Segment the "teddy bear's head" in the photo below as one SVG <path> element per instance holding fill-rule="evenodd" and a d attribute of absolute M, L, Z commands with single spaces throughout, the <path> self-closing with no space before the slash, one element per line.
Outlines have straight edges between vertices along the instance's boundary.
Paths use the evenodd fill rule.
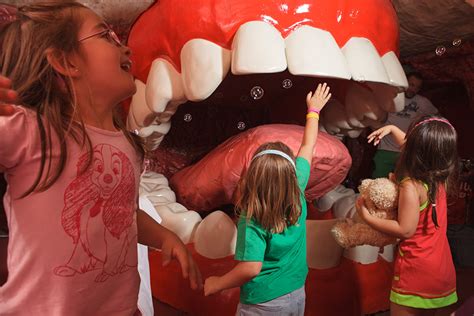
<path fill-rule="evenodd" d="M 379 178 L 375 179 L 364 179 L 358 189 L 362 196 L 363 196 L 367 206 L 370 209 L 375 209 L 388 211 L 392 211 L 397 208 L 398 200 L 398 188 L 396 184 L 392 181 L 386 178 Z"/>
<path fill-rule="evenodd" d="M 364 179 L 359 187 L 360 193 L 370 214 L 379 218 L 388 219 L 393 219 L 397 217 L 398 193 L 398 186 L 393 182 L 386 178 L 379 178 L 375 179 Z M 351 219 L 342 220 L 335 224 L 331 231 L 337 243 L 344 248 L 348 248 L 361 245 L 370 245 L 380 247 L 396 242 L 394 238 L 373 229 L 360 219 L 357 214 Z"/>

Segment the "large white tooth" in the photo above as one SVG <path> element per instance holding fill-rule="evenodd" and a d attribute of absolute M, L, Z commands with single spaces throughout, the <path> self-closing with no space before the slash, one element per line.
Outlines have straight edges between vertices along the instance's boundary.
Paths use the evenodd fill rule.
<path fill-rule="evenodd" d="M 314 203 L 316 208 L 321 212 L 324 212 L 328 210 L 334 206 L 336 202 L 343 198 L 347 196 L 352 196 L 355 194 L 353 190 L 347 188 L 342 185 L 338 185 L 332 190 L 327 193 L 323 196 L 317 199 L 316 199 Z"/>
<path fill-rule="evenodd" d="M 181 205 L 175 202 L 176 201 L 175 194 L 168 186 L 168 180 L 161 174 L 149 171 L 142 175 L 140 185 L 140 196 L 145 198 L 153 205 L 154 209 L 158 214 L 162 221 L 161 224 L 165 227 L 176 233 L 181 240 L 185 243 L 190 242 L 196 225 L 202 220 L 200 215 L 196 212 L 187 210 Z"/>
<path fill-rule="evenodd" d="M 313 76 L 331 77 L 335 78 L 350 79 L 351 77 L 346 61 L 342 52 L 331 33 L 314 27 L 304 25 L 295 30 L 285 39 L 286 47 L 286 52 L 289 72 L 294 75 Z"/>
<path fill-rule="evenodd" d="M 333 213 L 336 218 L 352 218 L 356 211 L 355 207 L 355 203 L 358 196 L 358 194 L 354 194 L 354 190 L 352 195 L 347 195 L 338 200 L 334 203 L 333 209 Z"/>
<path fill-rule="evenodd" d="M 374 45 L 368 39 L 359 37 L 353 37 L 346 42 L 346 44 L 342 47 L 342 51 L 345 57 L 353 79 L 356 81 L 372 81 L 376 82 L 389 83 L 389 79 L 383 63 Z"/>
<path fill-rule="evenodd" d="M 185 44 L 181 50 L 182 80 L 185 94 L 188 100 L 197 101 L 203 100 L 209 97 L 215 90 L 226 76 L 230 68 L 231 52 L 209 41 L 202 39 L 192 39 Z"/>
<path fill-rule="evenodd" d="M 182 212 L 178 213 L 174 213 L 171 208 L 167 205 L 154 205 L 156 210 L 162 219 L 161 224 L 168 229 L 172 231 L 185 243 L 191 242 L 193 239 L 193 233 L 197 224 L 202 220 L 201 216 L 197 212 L 193 211 Z"/>
<path fill-rule="evenodd" d="M 189 211 L 182 205 L 183 204 L 178 203 L 171 203 L 167 205 L 172 212 L 175 213 L 180 213 Z"/>
<path fill-rule="evenodd" d="M 345 134 L 351 138 L 358 138 L 362 132 L 364 130 L 359 128 L 355 128 L 350 130 L 345 131 Z"/>
<path fill-rule="evenodd" d="M 386 245 L 383 250 L 383 252 L 379 254 L 383 259 L 389 262 L 393 262 L 394 258 L 394 253 L 396 248 L 394 244 L 390 244 L 392 245 Z"/>
<path fill-rule="evenodd" d="M 377 103 L 380 108 L 387 112 L 397 112 L 402 110 L 404 106 L 404 94 L 403 92 L 399 92 L 399 88 L 390 85 L 379 83 L 375 83 L 371 82 L 367 84 L 371 89 Z M 400 105 L 400 99 L 403 103 Z"/>
<path fill-rule="evenodd" d="M 261 21 L 252 21 L 241 25 L 234 38 L 232 48 L 232 73 L 236 75 L 258 73 L 270 73 L 281 72 L 287 68 L 287 63 L 285 53 L 285 43 L 279 31 L 269 24 Z"/>
<path fill-rule="evenodd" d="M 347 258 L 352 260 L 353 261 L 363 264 L 370 264 L 376 262 L 378 258 L 379 250 L 381 248 L 368 245 L 360 245 L 362 246 L 358 246 L 347 249 L 345 249 L 343 255 Z"/>
<path fill-rule="evenodd" d="M 163 188 L 169 187 L 168 181 L 164 175 L 155 172 L 149 171 L 147 171 L 141 176 L 140 181 L 140 195 L 147 194 L 152 194 L 152 192 L 157 190 Z"/>
<path fill-rule="evenodd" d="M 205 217 L 197 227 L 193 239 L 195 248 L 198 253 L 207 258 L 216 259 L 232 255 L 235 253 L 236 240 L 237 234 L 237 229 L 233 221 L 228 215 L 221 211 L 214 211 Z"/>
<path fill-rule="evenodd" d="M 151 66 L 146 85 L 146 98 L 147 104 L 153 112 L 158 113 L 164 112 L 168 104 L 171 100 L 176 101 L 184 101 L 186 100 L 183 87 L 182 86 L 181 76 L 169 62 L 163 59 L 159 58 L 154 60 Z"/>
<path fill-rule="evenodd" d="M 321 114 L 321 124 L 325 129 L 327 131 L 331 134 L 336 134 L 340 133 L 342 129 L 349 129 L 353 128 L 349 125 L 345 107 L 339 101 L 335 99 L 331 99 L 326 106 Z"/>
<path fill-rule="evenodd" d="M 337 219 L 331 220 L 306 220 L 307 234 L 307 263 L 310 268 L 319 269 L 326 269 L 335 267 L 339 265 L 342 253 L 343 253 L 343 248 L 337 244 L 331 232 L 332 228 L 337 221 Z"/>
<path fill-rule="evenodd" d="M 404 71 L 400 63 L 398 58 L 394 52 L 390 51 L 382 56 L 382 61 L 385 67 L 389 80 L 390 84 L 394 86 L 406 88 L 408 87 L 408 82 Z"/>
<path fill-rule="evenodd" d="M 174 192 L 168 187 L 169 188 L 164 188 L 156 190 L 155 190 L 151 193 L 147 194 L 148 199 L 156 206 L 159 205 L 168 205 L 168 204 L 176 202 L 176 196 Z"/>
<path fill-rule="evenodd" d="M 144 144 L 148 151 L 152 151 L 156 149 L 160 145 L 163 140 L 165 135 L 167 134 L 171 127 L 171 122 L 165 122 L 161 123 L 157 121 L 159 117 L 157 117 L 154 122 L 150 125 L 142 128 L 138 130 L 138 135 L 144 139 Z"/>
<path fill-rule="evenodd" d="M 399 92 L 393 101 L 394 103 L 394 112 L 399 112 L 403 110 L 405 105 L 405 94 L 404 92 Z"/>
<path fill-rule="evenodd" d="M 150 124 L 156 116 L 150 109 L 147 105 L 145 95 L 146 85 L 142 82 L 136 78 L 135 83 L 137 88 L 136 92 L 133 96 L 130 104 L 129 115 L 128 113 L 127 123 L 129 130 L 139 130 L 144 126 L 146 126 L 146 123 Z"/>
<path fill-rule="evenodd" d="M 386 112 L 379 107 L 372 91 L 368 88 L 356 83 L 353 83 L 349 85 L 346 93 L 345 106 L 348 121 L 351 126 L 355 127 L 364 128 L 365 126 L 361 125 L 361 121 L 365 118 L 370 118 L 368 119 L 379 121 L 383 120 L 386 116 Z"/>
<path fill-rule="evenodd" d="M 148 137 L 154 133 L 158 133 L 160 135 L 166 135 L 169 131 L 171 127 L 171 122 L 165 122 L 161 123 L 156 121 L 151 124 L 151 125 L 144 127 L 139 130 L 139 136 L 144 137 Z"/>

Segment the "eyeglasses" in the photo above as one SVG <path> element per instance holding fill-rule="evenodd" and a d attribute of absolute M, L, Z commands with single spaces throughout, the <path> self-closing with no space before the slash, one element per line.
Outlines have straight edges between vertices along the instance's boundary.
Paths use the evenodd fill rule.
<path fill-rule="evenodd" d="M 81 42 L 86 40 L 97 36 L 102 37 L 106 39 L 110 42 L 118 46 L 123 46 L 122 42 L 121 41 L 117 35 L 112 29 L 108 28 L 98 32 L 84 37 L 79 39 L 78 41 Z"/>

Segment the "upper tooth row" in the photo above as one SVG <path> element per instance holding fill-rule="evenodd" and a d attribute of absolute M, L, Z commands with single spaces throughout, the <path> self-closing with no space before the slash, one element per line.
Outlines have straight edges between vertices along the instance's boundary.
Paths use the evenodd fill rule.
<path fill-rule="evenodd" d="M 199 38 L 188 41 L 183 47 L 180 54 L 182 68 L 180 73 L 167 60 L 160 58 L 153 61 L 148 76 L 146 86 L 140 87 L 132 102 L 131 113 L 134 117 L 128 120 L 131 127 L 139 129 L 150 124 L 154 120 L 159 125 L 167 123 L 179 104 L 188 101 L 200 101 L 210 96 L 223 80 L 230 70 L 235 74 L 266 73 L 280 72 L 288 68 L 289 72 L 295 75 L 338 78 L 386 84 L 395 87 L 407 87 L 407 80 L 395 52 L 389 52 L 380 57 L 376 49 L 368 39 L 354 36 L 340 49 L 331 33 L 311 26 L 302 26 L 283 39 L 279 31 L 270 24 L 260 21 L 252 21 L 241 25 L 234 38 L 231 52 L 212 42 Z M 394 109 L 390 99 L 385 107 Z M 354 119 L 351 124 L 357 126 Z M 155 119 L 156 112 L 160 116 Z"/>

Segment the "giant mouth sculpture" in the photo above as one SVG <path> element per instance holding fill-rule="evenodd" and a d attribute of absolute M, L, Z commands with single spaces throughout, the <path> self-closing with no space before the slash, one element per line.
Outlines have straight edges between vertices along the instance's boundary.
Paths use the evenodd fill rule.
<path fill-rule="evenodd" d="M 296 150 L 302 134 L 301 120 L 305 113 L 304 95 L 319 82 L 326 81 L 332 87 L 333 99 L 321 114 L 321 128 L 329 134 L 321 133 L 318 140 L 311 178 L 306 194 L 308 202 L 318 200 L 319 210 L 331 208 L 341 196 L 338 212 L 344 216 L 353 206 L 354 194 L 338 185 L 344 180 L 351 163 L 350 155 L 337 138 L 329 135 L 357 137 L 364 128 L 378 126 L 389 112 L 401 110 L 404 104 L 403 91 L 408 84 L 398 58 L 398 25 L 394 9 L 388 0 L 329 1 L 289 0 L 284 1 L 220 0 L 180 1 L 162 0 L 151 6 L 133 25 L 129 38 L 138 90 L 130 105 L 128 125 L 146 139 L 147 148 L 155 150 L 151 155 L 150 170 L 166 175 L 174 192 L 170 189 L 166 178 L 152 171 L 143 177 L 142 194 L 148 196 L 163 219 L 163 224 L 177 233 L 193 250 L 205 276 L 230 269 L 236 231 L 234 223 L 223 211 L 202 214 L 230 205 L 238 179 L 258 145 L 269 140 L 282 140 Z M 307 282 L 307 314 L 335 315 L 375 311 L 387 306 L 389 279 L 388 266 L 376 260 L 378 249 L 369 249 L 372 259 L 383 272 L 378 280 L 353 280 L 362 277 L 355 266 L 341 259 L 342 251 L 328 234 L 334 220 L 308 220 L 308 265 L 314 269 Z M 218 298 L 204 298 L 198 293 L 186 292 L 184 283 L 168 276 L 172 268 L 152 270 L 152 279 L 160 283 L 154 292 L 155 296 L 193 314 L 214 314 L 231 313 L 238 298 L 235 291 L 225 292 Z M 375 294 L 370 302 L 349 298 L 361 283 L 368 287 L 358 292 Z M 331 285 L 320 281 L 322 271 L 324 276 L 339 274 L 339 284 Z M 160 254 L 151 254 L 152 264 Z M 352 273 L 346 275 L 340 271 L 353 269 Z"/>

